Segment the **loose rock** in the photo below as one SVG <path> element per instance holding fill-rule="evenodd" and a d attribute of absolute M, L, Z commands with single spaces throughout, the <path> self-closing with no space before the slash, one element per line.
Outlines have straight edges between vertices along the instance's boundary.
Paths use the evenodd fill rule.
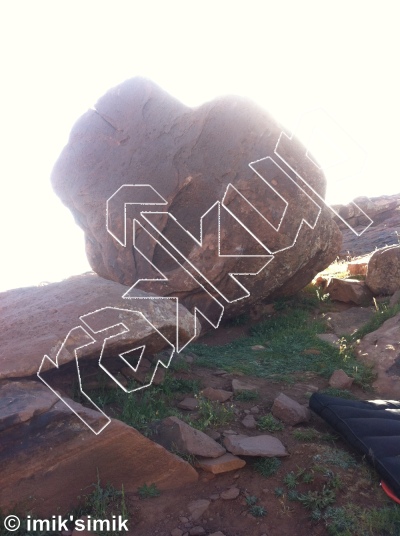
<path fill-rule="evenodd" d="M 294 425 L 298 424 L 302 422 L 309 422 L 311 415 L 309 409 L 299 404 L 299 403 L 282 393 L 280 393 L 278 397 L 275 398 L 271 411 L 273 415 L 277 418 L 290 425 Z"/>
<path fill-rule="evenodd" d="M 240 435 L 229 435 L 224 438 L 224 444 L 228 451 L 236 455 L 268 457 L 283 457 L 289 455 L 282 443 L 275 437 L 268 435 L 263 435 L 251 437 Z"/>
<path fill-rule="evenodd" d="M 246 462 L 242 459 L 237 457 L 230 453 L 227 453 L 217 458 L 198 458 L 195 466 L 205 471 L 210 472 L 214 474 L 218 474 L 227 472 L 239 469 L 245 466 Z"/>
<path fill-rule="evenodd" d="M 335 370 L 329 380 L 329 385 L 334 388 L 341 389 L 348 389 L 352 386 L 354 379 L 348 376 L 342 369 L 337 369 L 339 370 Z"/>

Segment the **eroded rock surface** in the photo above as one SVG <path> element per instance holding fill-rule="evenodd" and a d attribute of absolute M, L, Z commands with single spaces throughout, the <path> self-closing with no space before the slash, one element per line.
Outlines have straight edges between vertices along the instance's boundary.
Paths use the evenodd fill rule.
<path fill-rule="evenodd" d="M 281 157 L 300 173 L 305 182 L 297 178 L 285 163 L 274 153 L 282 128 L 270 115 L 250 101 L 237 97 L 220 98 L 194 109 L 184 106 L 149 80 L 133 78 L 108 91 L 74 126 L 68 143 L 52 171 L 52 183 L 56 192 L 73 213 L 77 222 L 85 230 L 87 255 L 92 268 L 103 277 L 129 286 L 139 281 L 137 288 L 163 296 L 178 295 L 190 312 L 196 306 L 215 319 L 217 305 L 204 288 L 224 301 L 226 316 L 249 310 L 251 305 L 269 297 L 292 294 L 303 287 L 335 258 L 340 248 L 341 236 L 330 211 L 312 191 L 325 195 L 325 178 L 298 141 L 284 138 L 280 148 Z M 233 301 L 247 294 L 229 274 L 261 272 L 257 275 L 237 276 L 250 294 L 247 300 Z M 160 271 L 168 281 L 149 281 L 152 277 L 160 280 Z M 135 220 L 135 248 L 133 246 L 133 220 Z M 200 221 L 204 214 L 200 245 Z M 169 253 L 177 255 L 178 264 Z M 255 161 L 254 170 L 248 164 Z"/>

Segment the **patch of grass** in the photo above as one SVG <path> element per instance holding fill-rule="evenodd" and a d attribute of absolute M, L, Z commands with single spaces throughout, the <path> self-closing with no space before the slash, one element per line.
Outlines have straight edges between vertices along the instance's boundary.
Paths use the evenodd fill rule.
<path fill-rule="evenodd" d="M 291 490 L 289 490 L 287 496 L 289 501 L 291 501 L 291 502 L 299 500 L 299 494 L 297 490 L 293 489 Z"/>
<path fill-rule="evenodd" d="M 324 509 L 328 506 L 334 503 L 336 498 L 334 491 L 329 488 L 324 486 L 322 490 L 309 491 L 305 494 L 298 495 L 298 501 L 306 508 L 312 510 L 318 510 L 320 511 Z"/>
<path fill-rule="evenodd" d="M 400 533 L 400 506 L 394 504 L 389 507 L 365 509 L 351 503 L 341 507 L 328 507 L 323 516 L 327 526 L 327 531 L 330 536 L 398 536 Z"/>
<path fill-rule="evenodd" d="M 311 473 L 304 473 L 302 476 L 302 482 L 308 484 L 313 482 L 314 478 L 313 474 Z"/>
<path fill-rule="evenodd" d="M 283 496 L 284 494 L 284 489 L 280 487 L 276 487 L 274 490 L 274 493 L 277 498 L 278 496 L 278 498 Z"/>
<path fill-rule="evenodd" d="M 298 482 L 297 477 L 293 471 L 291 472 L 286 474 L 283 480 L 284 484 L 286 485 L 289 490 L 294 489 L 298 484 Z"/>
<path fill-rule="evenodd" d="M 160 386 L 160 390 L 164 393 L 169 397 L 176 393 L 198 393 L 200 389 L 201 385 L 199 380 L 177 378 L 170 374 L 167 374 L 163 382 Z"/>
<path fill-rule="evenodd" d="M 359 398 L 349 391 L 344 389 L 340 389 L 332 387 L 328 387 L 328 388 L 321 390 L 320 393 L 335 397 L 337 397 L 345 399 L 351 399 L 355 400 Z"/>
<path fill-rule="evenodd" d="M 269 477 L 275 474 L 278 470 L 281 465 L 281 460 L 275 457 L 270 458 L 259 458 L 254 464 L 254 469 L 260 474 L 265 477 Z"/>
<path fill-rule="evenodd" d="M 272 416 L 272 414 L 267 414 L 259 419 L 257 423 L 257 428 L 262 431 L 267 431 L 271 432 L 282 431 L 284 428 L 283 424 Z"/>
<path fill-rule="evenodd" d="M 226 324 L 232 326 L 242 326 L 248 324 L 250 320 L 248 314 L 244 313 L 239 315 L 238 315 L 227 320 Z"/>
<path fill-rule="evenodd" d="M 303 429 L 300 429 L 294 430 L 292 434 L 294 438 L 298 440 L 299 441 L 307 442 L 311 442 L 315 441 L 319 439 L 320 435 L 315 429 L 311 428 L 307 428 Z"/>
<path fill-rule="evenodd" d="M 160 494 L 160 492 L 157 487 L 155 483 L 149 484 L 151 485 L 144 484 L 138 488 L 138 494 L 141 499 L 152 498 L 158 497 Z"/>
<path fill-rule="evenodd" d="M 369 321 L 352 335 L 351 339 L 353 342 L 364 337 L 367 334 L 377 329 L 387 320 L 395 315 L 400 312 L 400 303 L 390 307 L 386 304 L 379 304 L 375 301 L 377 310 L 371 320 Z"/>
<path fill-rule="evenodd" d="M 343 469 L 347 469 L 351 467 L 355 467 L 357 464 L 356 460 L 348 453 L 345 451 L 337 448 L 325 447 L 323 453 L 313 456 L 313 460 L 317 465 L 325 464 L 337 466 Z"/>
<path fill-rule="evenodd" d="M 196 420 L 192 420 L 188 416 L 185 421 L 192 426 L 202 431 L 208 428 L 214 428 L 228 424 L 234 419 L 233 405 L 225 405 L 215 401 L 211 401 L 201 396 L 197 396 L 199 402 L 198 417 Z"/>
<path fill-rule="evenodd" d="M 247 390 L 243 390 L 236 393 L 234 398 L 237 400 L 242 401 L 250 401 L 255 400 L 259 398 L 259 393 L 256 391 Z"/>
<path fill-rule="evenodd" d="M 191 346 L 198 357 L 196 363 L 201 366 L 212 368 L 220 368 L 232 373 L 238 372 L 263 378 L 269 378 L 275 381 L 293 380 L 293 374 L 303 372 L 313 372 L 328 378 L 335 369 L 342 368 L 358 382 L 366 385 L 372 378 L 364 373 L 367 367 L 357 361 L 350 344 L 347 348 L 337 348 L 324 341 L 320 340 L 316 335 L 326 330 L 323 320 L 315 320 L 310 312 L 305 309 L 288 306 L 252 328 L 250 336 L 241 338 L 223 346 L 209 346 L 202 344 L 195 344 Z M 249 347 L 262 344 L 266 348 L 258 352 L 249 352 Z M 318 349 L 319 353 L 303 353 L 310 348 Z"/>
<path fill-rule="evenodd" d="M 258 505 L 254 505 L 249 508 L 249 513 L 255 517 L 263 517 L 267 515 L 267 510 L 262 506 Z"/>
<path fill-rule="evenodd" d="M 255 496 L 246 496 L 245 501 L 248 506 L 252 506 L 256 504 L 258 502 L 258 498 Z"/>

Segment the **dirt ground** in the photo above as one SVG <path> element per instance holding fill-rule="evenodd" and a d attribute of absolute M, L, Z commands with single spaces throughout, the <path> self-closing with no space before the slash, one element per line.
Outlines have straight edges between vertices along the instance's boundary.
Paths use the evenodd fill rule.
<path fill-rule="evenodd" d="M 282 463 L 276 474 L 266 478 L 255 471 L 251 457 L 244 458 L 248 464 L 242 469 L 214 476 L 199 469 L 199 481 L 183 489 L 162 492 L 159 497 L 143 499 L 134 494 L 128 495 L 128 503 L 131 511 L 130 534 L 145 536 L 169 536 L 174 529 L 181 529 L 175 534 L 211 534 L 220 530 L 225 536 L 317 536 L 328 534 L 326 520 L 315 521 L 310 519 L 311 511 L 298 501 L 291 499 L 290 491 L 283 481 L 286 475 L 291 472 L 299 475 L 296 489 L 300 494 L 323 489 L 333 477 L 340 483 L 335 491 L 335 508 L 349 504 L 355 504 L 363 508 L 384 506 L 391 503 L 380 487 L 378 477 L 374 470 L 340 439 L 332 435 L 332 430 L 315 414 L 310 423 L 293 427 L 285 425 L 284 429 L 271 434 L 281 440 L 291 455 L 281 459 Z M 250 435 L 269 433 L 246 429 L 241 423 L 246 411 L 256 404 L 260 409 L 260 414 L 268 413 L 276 396 L 282 392 L 302 404 L 307 404 L 311 393 L 328 387 L 328 381 L 313 373 L 298 374 L 294 384 L 276 383 L 268 380 L 231 374 L 221 375 L 214 370 L 194 366 L 187 372 L 175 373 L 179 377 L 189 379 L 199 379 L 202 385 L 231 390 L 231 379 L 236 378 L 248 381 L 257 386 L 260 397 L 255 401 L 233 401 L 236 417 L 233 423 L 216 430 L 220 433 L 227 429 Z M 208 344 L 224 344 L 246 333 L 242 326 L 229 326 L 206 335 L 201 342 Z M 344 467 L 323 461 L 326 452 L 339 450 L 352 455 L 355 461 L 353 466 Z M 200 499 L 212 500 L 209 507 L 201 518 L 196 521 L 189 521 L 188 503 Z M 309 442 L 300 441 L 293 436 L 294 430 L 311 428 L 320 433 L 321 438 L 331 435 L 328 439 L 315 439 Z M 262 517 L 253 517 L 245 500 L 247 496 L 257 497 L 257 505 L 265 507 L 266 515 Z M 232 486 L 239 488 L 240 494 L 235 500 L 225 500 L 218 496 Z M 369 399 L 374 397 L 354 386 L 351 391 L 359 398 Z M 303 473 L 312 474 L 312 482 L 303 483 Z M 204 532 L 196 532 L 195 526 L 203 528 Z M 175 402 L 185 397 L 180 395 Z"/>

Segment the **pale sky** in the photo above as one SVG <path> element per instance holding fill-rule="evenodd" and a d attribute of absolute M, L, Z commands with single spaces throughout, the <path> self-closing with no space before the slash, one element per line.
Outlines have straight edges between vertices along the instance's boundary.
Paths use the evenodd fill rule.
<path fill-rule="evenodd" d="M 325 146 L 313 152 L 323 166 L 335 151 L 342 156 L 341 131 L 366 156 L 362 170 L 352 163 L 352 176 L 339 183 L 333 169 L 326 166 L 329 202 L 345 202 L 358 195 L 373 196 L 400 192 L 398 165 L 398 125 L 400 118 L 398 2 L 358 0 L 312 1 L 164 1 L 154 2 L 83 0 L 17 1 L 0 3 L 1 86 L 0 93 L 2 107 L 0 136 L 1 254 L 0 290 L 58 280 L 90 269 L 85 257 L 82 232 L 53 192 L 49 180 L 52 167 L 67 140 L 72 124 L 109 88 L 137 75 L 149 77 L 187 105 L 194 106 L 223 94 L 237 94 L 249 97 L 266 109 L 289 130 L 295 130 L 299 118 L 311 109 L 322 108 L 339 128 L 338 140 L 318 129 L 314 131 Z"/>

